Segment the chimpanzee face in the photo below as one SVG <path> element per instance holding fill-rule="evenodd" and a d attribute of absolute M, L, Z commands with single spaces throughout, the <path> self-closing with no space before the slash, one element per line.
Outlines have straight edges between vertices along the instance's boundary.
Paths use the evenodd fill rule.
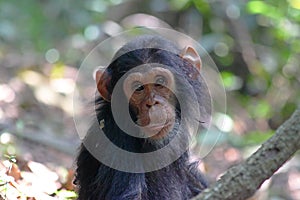
<path fill-rule="evenodd" d="M 141 130 L 145 135 L 151 139 L 160 139 L 167 135 L 169 131 L 173 128 L 175 121 L 175 113 L 174 96 L 171 90 L 175 89 L 175 84 L 173 74 L 167 69 L 159 67 L 153 68 L 148 68 L 142 71 L 130 73 L 124 81 L 123 87 L 125 94 L 129 101 L 130 106 L 134 113 L 136 119 L 137 119 L 136 123 L 140 126 Z"/>
<path fill-rule="evenodd" d="M 170 52 L 158 49 L 139 49 L 128 52 L 118 57 L 110 64 L 106 70 L 96 72 L 96 76 L 97 88 L 102 98 L 108 102 L 111 101 L 112 94 L 115 89 L 116 84 L 122 79 L 122 89 L 128 101 L 133 120 L 138 125 L 143 137 L 152 140 L 156 140 L 165 138 L 175 125 L 176 117 L 176 98 L 174 93 L 182 84 L 176 85 L 174 74 L 174 70 L 178 69 L 183 71 L 184 73 L 180 75 L 184 80 L 187 73 L 190 80 L 197 76 L 201 66 L 201 61 L 199 56 L 195 50 L 191 47 L 187 46 L 178 54 L 174 54 Z M 149 56 L 146 60 L 145 55 Z"/>

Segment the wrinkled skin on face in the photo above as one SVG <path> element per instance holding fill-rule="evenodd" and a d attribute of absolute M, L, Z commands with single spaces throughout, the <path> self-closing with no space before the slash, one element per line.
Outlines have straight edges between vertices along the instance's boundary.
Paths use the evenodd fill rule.
<path fill-rule="evenodd" d="M 139 125 L 142 133 L 146 138 L 153 139 L 163 139 L 172 129 L 174 125 L 176 116 L 175 111 L 175 98 L 173 92 L 176 86 L 172 72 L 166 68 L 149 66 L 150 67 L 141 71 L 131 72 L 124 81 L 123 90 L 129 102 L 130 107 L 137 119 L 136 124 Z M 105 71 L 100 70 L 96 72 L 96 79 L 98 91 L 103 99 L 110 102 L 111 97 L 111 93 L 108 89 L 108 84 L 112 81 L 112 76 Z M 180 52 L 179 56 L 184 60 L 191 64 L 200 71 L 201 65 L 201 61 L 199 56 L 195 50 L 191 47 L 187 46 Z M 194 78 L 198 75 L 194 74 L 189 77 Z"/>
<path fill-rule="evenodd" d="M 143 72 L 136 72 L 132 73 L 125 79 L 123 87 L 125 94 L 129 101 L 130 106 L 137 118 L 136 122 L 140 127 L 143 134 L 151 139 L 160 139 L 167 135 L 169 131 L 171 131 L 174 125 L 175 121 L 175 117 L 174 96 L 171 90 L 173 90 L 175 85 L 173 76 L 171 72 L 167 69 L 159 67 L 155 67 Z"/>

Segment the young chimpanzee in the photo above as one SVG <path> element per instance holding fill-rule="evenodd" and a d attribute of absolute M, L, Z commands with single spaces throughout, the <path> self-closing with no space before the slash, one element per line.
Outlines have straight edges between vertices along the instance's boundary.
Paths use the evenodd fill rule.
<path fill-rule="evenodd" d="M 76 182 L 78 186 L 79 200 L 160 200 L 164 199 L 179 200 L 189 199 L 204 190 L 208 186 L 198 169 L 198 164 L 190 161 L 188 148 L 191 132 L 198 132 L 202 127 L 201 123 L 205 121 L 201 112 L 210 113 L 209 109 L 204 111 L 205 104 L 211 105 L 205 93 L 207 89 L 199 72 L 201 65 L 200 57 L 192 47 L 188 46 L 181 50 L 173 43 L 159 36 L 141 36 L 123 46 L 115 55 L 110 65 L 104 70 L 98 70 L 96 74 L 97 88 L 100 95 L 95 101 L 96 118 L 83 141 L 77 160 Z"/>

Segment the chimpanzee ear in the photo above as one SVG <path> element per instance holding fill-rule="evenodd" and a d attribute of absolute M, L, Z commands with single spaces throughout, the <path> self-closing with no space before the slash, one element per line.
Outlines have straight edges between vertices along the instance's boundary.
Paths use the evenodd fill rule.
<path fill-rule="evenodd" d="M 100 69 L 96 71 L 96 76 L 95 76 L 97 87 L 97 89 L 101 97 L 105 100 L 109 102 L 111 99 L 111 95 L 108 90 L 107 87 L 107 86 L 111 79 L 111 77 L 107 72 L 105 69 Z"/>
<path fill-rule="evenodd" d="M 191 46 L 187 46 L 181 51 L 180 55 L 181 57 L 191 63 L 195 67 L 199 70 L 201 69 L 201 59 L 199 55 L 196 50 L 192 47 Z"/>

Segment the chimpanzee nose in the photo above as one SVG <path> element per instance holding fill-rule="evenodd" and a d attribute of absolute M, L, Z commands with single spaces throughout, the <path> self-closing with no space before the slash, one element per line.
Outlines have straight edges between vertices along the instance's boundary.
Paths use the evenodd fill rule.
<path fill-rule="evenodd" d="M 157 104 L 159 104 L 159 102 L 156 98 L 154 93 L 151 93 L 148 98 L 146 102 L 145 103 L 147 108 L 149 108 L 149 109 L 153 106 Z"/>
<path fill-rule="evenodd" d="M 147 102 L 146 105 L 148 109 L 149 107 L 149 109 L 153 106 L 157 104 L 159 104 L 159 102 L 154 100 L 151 102 Z"/>

